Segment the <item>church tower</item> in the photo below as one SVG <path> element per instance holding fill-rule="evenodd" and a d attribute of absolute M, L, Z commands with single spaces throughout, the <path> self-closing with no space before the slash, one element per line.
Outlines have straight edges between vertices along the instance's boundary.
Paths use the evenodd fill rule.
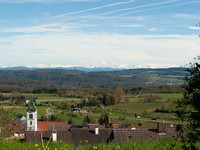
<path fill-rule="evenodd" d="M 27 131 L 37 131 L 37 109 L 34 103 L 33 99 L 31 99 L 29 106 L 27 110 Z"/>

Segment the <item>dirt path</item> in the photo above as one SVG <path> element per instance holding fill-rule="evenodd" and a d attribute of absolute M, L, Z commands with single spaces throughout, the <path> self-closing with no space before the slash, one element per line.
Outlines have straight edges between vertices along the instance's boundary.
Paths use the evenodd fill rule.
<path fill-rule="evenodd" d="M 147 110 L 146 109 L 147 113 L 151 113 L 155 111 L 157 109 L 161 109 L 163 107 L 169 106 L 169 105 L 173 103 L 171 102 L 167 102 L 165 103 L 164 103 L 161 105 L 154 108 L 152 108 Z M 140 111 L 140 113 L 141 113 L 141 112 Z"/>
<path fill-rule="evenodd" d="M 18 106 L 0 106 L 0 108 L 9 109 L 13 109 L 13 108 L 17 109 L 21 108 L 25 108 L 26 107 Z"/>

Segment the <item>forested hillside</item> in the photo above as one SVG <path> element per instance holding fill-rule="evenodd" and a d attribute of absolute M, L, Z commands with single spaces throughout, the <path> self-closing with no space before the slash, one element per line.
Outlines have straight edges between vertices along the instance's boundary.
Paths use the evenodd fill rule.
<path fill-rule="evenodd" d="M 179 85 L 183 84 L 183 79 L 186 75 L 185 68 L 170 68 L 166 69 L 131 69 L 119 71 L 107 71 L 91 72 L 87 72 L 75 70 L 54 69 L 32 70 L 0 70 L 0 83 L 1 91 L 10 90 L 14 88 L 18 88 L 26 90 L 27 88 L 32 89 L 42 88 L 46 88 L 50 89 L 51 88 L 64 89 L 71 88 L 69 89 L 84 88 L 114 88 L 118 87 L 125 88 L 131 88 L 158 85 Z"/>

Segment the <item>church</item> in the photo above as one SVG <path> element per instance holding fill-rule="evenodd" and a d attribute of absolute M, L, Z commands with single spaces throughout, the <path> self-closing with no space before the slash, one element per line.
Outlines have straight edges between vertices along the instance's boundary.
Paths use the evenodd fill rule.
<path fill-rule="evenodd" d="M 56 125 L 68 125 L 68 123 L 66 122 L 49 122 L 41 121 L 37 121 L 37 109 L 33 101 L 34 100 L 31 100 L 27 110 L 27 127 L 26 131 L 47 131 L 49 130 L 49 126 Z"/>
<path fill-rule="evenodd" d="M 136 141 L 142 142 L 148 140 L 155 140 L 161 138 L 165 136 L 176 138 L 178 134 L 173 127 L 169 127 L 163 122 L 158 122 L 157 127 L 148 127 L 138 126 L 134 127 L 128 124 L 113 124 L 113 128 L 106 128 L 104 125 L 94 124 L 70 125 L 66 122 L 45 122 L 37 120 L 37 109 L 35 105 L 33 100 L 31 100 L 27 110 L 27 116 L 26 123 L 17 124 L 14 128 L 14 132 L 15 136 L 19 136 L 24 135 L 26 142 L 30 142 L 39 143 L 44 141 L 63 142 L 71 144 L 94 144 L 111 142 L 118 143 L 123 143 L 127 142 Z"/>

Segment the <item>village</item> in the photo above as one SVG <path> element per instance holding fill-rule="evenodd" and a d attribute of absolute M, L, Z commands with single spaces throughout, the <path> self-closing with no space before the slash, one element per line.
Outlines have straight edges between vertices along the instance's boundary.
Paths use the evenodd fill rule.
<path fill-rule="evenodd" d="M 93 144 L 113 142 L 116 143 L 123 143 L 136 141 L 143 142 L 149 140 L 154 140 L 162 138 L 166 136 L 173 138 L 177 138 L 179 133 L 175 131 L 173 124 L 168 125 L 163 121 L 158 121 L 156 127 L 146 126 L 133 126 L 130 124 L 113 124 L 107 128 L 105 124 L 99 125 L 101 124 L 87 124 L 89 123 L 81 124 L 68 124 L 68 122 L 58 122 L 42 121 L 38 121 L 37 107 L 32 99 L 29 103 L 27 110 L 27 119 L 23 116 L 21 119 L 17 120 L 13 123 L 13 127 L 12 131 L 14 136 L 17 138 L 23 139 L 24 138 L 26 142 L 40 143 L 44 141 L 63 142 L 73 144 Z M 74 110 L 77 111 L 77 109 Z"/>

